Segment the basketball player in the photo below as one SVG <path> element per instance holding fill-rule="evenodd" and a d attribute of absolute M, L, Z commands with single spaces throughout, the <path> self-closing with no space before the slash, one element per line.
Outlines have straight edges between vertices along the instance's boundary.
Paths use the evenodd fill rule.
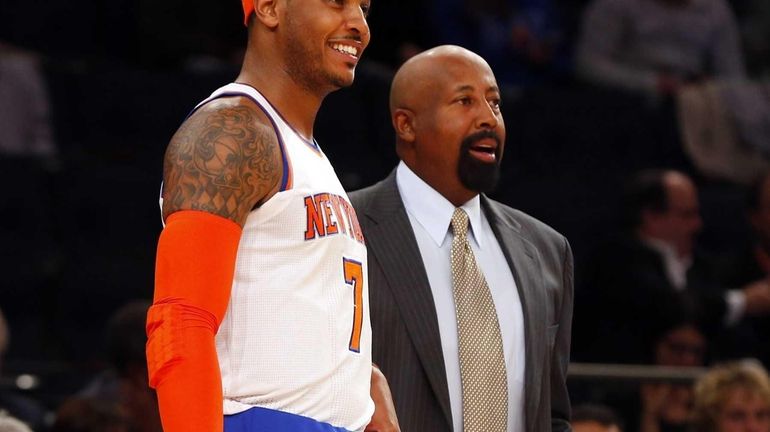
<path fill-rule="evenodd" d="M 352 84 L 356 65 L 370 38 L 366 16 L 370 0 L 242 0 L 249 38 L 242 70 L 235 83 L 224 86 L 200 103 L 172 138 L 165 156 L 162 210 L 165 226 L 158 243 L 154 303 L 147 316 L 149 383 L 156 388 L 165 432 L 215 431 L 398 431 L 397 421 L 385 378 L 371 363 L 371 334 L 368 305 L 366 249 L 356 216 L 326 156 L 313 138 L 313 124 L 320 105 L 327 93 Z"/>

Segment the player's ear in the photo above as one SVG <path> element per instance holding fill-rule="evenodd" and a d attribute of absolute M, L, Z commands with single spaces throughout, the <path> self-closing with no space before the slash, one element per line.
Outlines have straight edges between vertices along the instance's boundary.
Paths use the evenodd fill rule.
<path fill-rule="evenodd" d="M 277 27 L 279 22 L 277 7 L 280 0 L 254 0 L 255 14 L 257 19 L 270 29 L 273 29 Z"/>
<path fill-rule="evenodd" d="M 407 142 L 413 142 L 415 139 L 414 125 L 415 117 L 413 112 L 404 108 L 398 108 L 393 112 L 392 121 L 397 137 L 402 141 Z"/>

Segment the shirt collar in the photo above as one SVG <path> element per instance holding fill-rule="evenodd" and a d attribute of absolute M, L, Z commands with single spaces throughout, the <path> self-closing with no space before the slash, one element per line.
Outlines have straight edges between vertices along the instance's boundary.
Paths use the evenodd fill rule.
<path fill-rule="evenodd" d="M 397 186 L 407 212 L 414 217 L 427 232 L 437 245 L 441 247 L 446 238 L 455 206 L 418 176 L 402 161 L 398 165 L 396 175 Z M 475 234 L 482 232 L 480 196 L 476 195 L 460 207 L 469 215 L 469 236 L 481 249 L 483 236 Z"/>
<path fill-rule="evenodd" d="M 642 241 L 662 256 L 664 264 L 669 280 L 676 289 L 681 290 L 685 289 L 687 285 L 687 273 L 692 264 L 692 255 L 683 256 L 679 256 L 674 247 L 668 243 L 662 240 L 643 236 Z"/>
<path fill-rule="evenodd" d="M 680 256 L 677 252 L 674 246 L 663 240 L 646 236 L 642 236 L 641 239 L 645 244 L 670 260 L 685 264 L 690 264 L 693 258 L 689 255 L 685 256 Z"/>

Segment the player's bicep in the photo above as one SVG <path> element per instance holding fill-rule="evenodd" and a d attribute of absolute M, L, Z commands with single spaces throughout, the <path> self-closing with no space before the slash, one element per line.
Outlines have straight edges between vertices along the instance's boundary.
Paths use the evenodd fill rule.
<path fill-rule="evenodd" d="M 172 139 L 167 150 L 164 162 L 163 218 L 179 210 L 201 210 L 232 220 L 242 226 L 249 212 L 272 195 L 279 188 L 282 171 L 280 148 L 274 131 L 260 110 L 252 104 L 239 103 L 236 99 L 210 102 L 186 121 Z"/>

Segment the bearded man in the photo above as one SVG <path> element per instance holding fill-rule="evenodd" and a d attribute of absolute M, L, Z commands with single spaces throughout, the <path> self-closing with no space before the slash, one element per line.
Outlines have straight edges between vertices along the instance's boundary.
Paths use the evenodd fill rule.
<path fill-rule="evenodd" d="M 566 239 L 548 226 L 523 213 L 485 197 L 497 182 L 505 138 L 505 128 L 500 109 L 500 91 L 490 66 L 479 55 L 458 46 L 441 46 L 417 55 L 405 63 L 394 76 L 390 97 L 391 119 L 397 135 L 396 150 L 401 162 L 389 177 L 375 185 L 350 195 L 367 242 L 373 361 L 387 374 L 402 431 L 569 431 L 569 402 L 565 383 L 569 354 L 573 297 L 572 253 Z"/>

